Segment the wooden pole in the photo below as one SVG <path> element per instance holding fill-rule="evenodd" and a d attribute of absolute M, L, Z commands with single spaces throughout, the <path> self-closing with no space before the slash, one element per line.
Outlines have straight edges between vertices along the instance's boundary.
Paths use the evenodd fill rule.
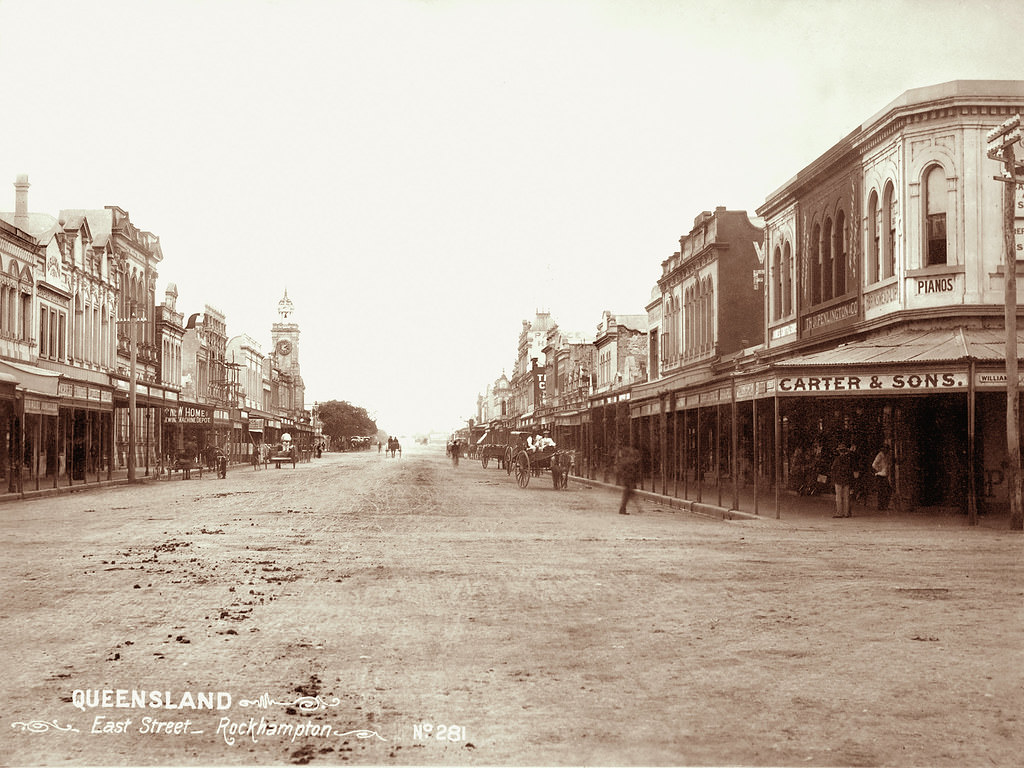
<path fill-rule="evenodd" d="M 739 435 L 738 418 L 736 394 L 736 380 L 734 375 L 731 380 L 731 451 L 732 455 L 731 468 L 733 479 L 733 494 L 732 509 L 739 509 L 739 459 L 738 455 L 739 443 Z"/>
<path fill-rule="evenodd" d="M 1015 233 L 1014 228 L 1014 208 L 1016 193 L 1016 168 L 1014 148 L 1012 142 L 1002 150 L 1005 167 L 1010 176 L 1009 183 L 1004 184 L 1004 207 L 1005 303 L 1004 318 L 1006 342 L 1006 409 L 1008 484 L 1010 507 L 1010 527 L 1014 530 L 1024 530 L 1024 508 L 1021 485 L 1020 417 L 1016 320 L 1017 306 Z"/>
<path fill-rule="evenodd" d="M 776 519 L 781 519 L 781 432 L 782 434 L 780 415 L 779 399 L 776 393 L 774 399 L 774 455 L 775 497 Z"/>
<path fill-rule="evenodd" d="M 760 453 L 757 402 L 757 398 L 756 383 L 754 385 L 755 389 L 752 401 L 752 440 L 753 484 L 753 511 L 755 515 L 759 515 L 759 499 Z"/>
<path fill-rule="evenodd" d="M 976 479 L 975 475 L 976 459 L 976 449 L 975 438 L 976 420 L 975 361 L 972 357 L 968 362 L 969 377 L 968 382 L 967 423 L 968 453 L 967 469 L 968 477 L 967 499 L 968 505 L 968 523 L 973 526 L 978 524 L 978 515 L 976 493 Z"/>

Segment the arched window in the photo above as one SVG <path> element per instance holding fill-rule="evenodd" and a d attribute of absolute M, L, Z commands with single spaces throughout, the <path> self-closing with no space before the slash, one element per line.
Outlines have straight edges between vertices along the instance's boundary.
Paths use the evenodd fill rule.
<path fill-rule="evenodd" d="M 82 299 L 80 294 L 76 294 L 74 302 L 74 326 L 72 330 L 73 346 L 73 355 L 76 360 L 82 360 L 84 356 L 85 342 L 85 335 L 84 308 Z"/>
<path fill-rule="evenodd" d="M 933 166 L 927 171 L 925 179 L 925 266 L 947 264 L 947 196 L 945 171 L 939 166 Z"/>
<path fill-rule="evenodd" d="M 873 190 L 869 196 L 867 217 L 868 233 L 868 244 L 865 262 L 867 283 L 877 282 L 882 276 L 882 255 L 880 239 L 880 214 L 877 193 Z"/>
<path fill-rule="evenodd" d="M 894 185 L 890 182 L 886 184 L 883 196 L 882 220 L 883 226 L 882 230 L 884 239 L 882 253 L 882 266 L 880 278 L 884 279 L 895 275 L 896 251 L 896 236 L 897 202 Z"/>
<path fill-rule="evenodd" d="M 810 303 L 813 305 L 822 302 L 821 283 L 821 250 L 820 246 L 821 230 L 821 226 L 816 224 L 813 229 L 811 240 L 811 251 L 809 255 L 809 259 L 810 273 L 809 277 L 810 293 Z"/>
<path fill-rule="evenodd" d="M 794 261 L 792 253 L 791 244 L 787 241 L 784 246 L 782 262 L 782 312 L 783 316 L 789 316 L 793 311 L 793 293 Z"/>
<path fill-rule="evenodd" d="M 101 311 L 102 325 L 100 342 L 101 346 L 99 362 L 105 367 L 110 367 L 110 350 L 111 346 L 110 335 L 110 313 L 107 304 L 102 304 Z"/>
<path fill-rule="evenodd" d="M 848 268 L 847 261 L 847 248 L 845 218 L 845 212 L 840 210 L 837 214 L 833 240 L 834 286 L 833 295 L 837 297 L 846 295 L 846 281 Z"/>
<path fill-rule="evenodd" d="M 715 313 L 714 288 L 712 279 L 708 277 L 707 282 L 706 309 L 706 328 L 707 348 L 711 351 L 714 347 L 715 338 L 714 325 Z"/>
<path fill-rule="evenodd" d="M 9 294 L 10 289 L 6 284 L 0 287 L 0 333 L 6 334 L 10 334 L 11 330 L 8 319 L 9 311 L 9 303 L 10 299 Z"/>
<path fill-rule="evenodd" d="M 773 252 L 772 263 L 772 277 L 773 309 L 772 313 L 773 319 L 778 320 L 784 315 L 783 304 L 783 280 L 782 249 L 777 245 Z"/>
<path fill-rule="evenodd" d="M 694 329 L 693 298 L 692 287 L 687 287 L 685 291 L 684 306 L 685 328 L 685 352 L 691 355 L 694 341 L 693 337 Z"/>
<path fill-rule="evenodd" d="M 831 218 L 826 218 L 821 238 L 821 301 L 826 302 L 833 298 L 834 262 L 832 246 L 833 234 L 833 227 Z"/>

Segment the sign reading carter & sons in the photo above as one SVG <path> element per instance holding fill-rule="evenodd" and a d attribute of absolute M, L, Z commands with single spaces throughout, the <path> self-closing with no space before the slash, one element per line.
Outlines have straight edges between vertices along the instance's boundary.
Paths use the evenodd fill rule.
<path fill-rule="evenodd" d="M 864 393 L 890 392 L 899 393 L 907 393 L 929 391 L 953 391 L 966 389 L 968 384 L 966 372 L 929 371 L 928 372 L 867 374 L 799 375 L 780 377 L 777 381 L 777 390 L 783 394 Z"/>

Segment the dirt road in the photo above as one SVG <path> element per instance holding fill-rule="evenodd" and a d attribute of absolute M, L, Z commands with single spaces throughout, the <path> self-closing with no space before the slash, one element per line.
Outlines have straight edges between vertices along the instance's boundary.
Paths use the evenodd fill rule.
<path fill-rule="evenodd" d="M 439 452 L 408 450 L 400 460 L 371 454 L 333 454 L 293 469 L 233 469 L 225 481 L 211 475 L 0 506 L 3 674 L 0 762 L 13 765 L 465 764 L 1014 766 L 1021 760 L 1024 699 L 1022 537 L 1009 531 L 843 521 L 846 526 L 773 521 L 714 521 L 646 505 L 642 514 L 619 516 L 612 492 L 574 485 L 555 493 L 546 477 L 521 490 L 500 470 L 465 461 L 454 470 Z"/>

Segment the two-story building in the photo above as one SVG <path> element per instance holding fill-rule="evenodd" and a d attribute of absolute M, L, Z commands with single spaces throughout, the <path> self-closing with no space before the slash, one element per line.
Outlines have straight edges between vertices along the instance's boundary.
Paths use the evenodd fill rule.
<path fill-rule="evenodd" d="M 1007 503 L 1002 467 L 1005 456 L 1005 360 L 1003 227 L 999 162 L 987 158 L 986 132 L 1024 107 L 1024 81 L 955 81 L 908 91 L 878 112 L 775 192 L 757 212 L 765 218 L 768 295 L 766 341 L 758 361 L 769 373 L 762 380 L 779 405 L 780 438 L 777 453 L 779 483 L 798 489 L 811 474 L 822 475 L 839 443 L 853 446 L 863 476 L 880 445 L 890 444 L 895 454 L 897 503 L 906 507 L 972 510 Z"/>

